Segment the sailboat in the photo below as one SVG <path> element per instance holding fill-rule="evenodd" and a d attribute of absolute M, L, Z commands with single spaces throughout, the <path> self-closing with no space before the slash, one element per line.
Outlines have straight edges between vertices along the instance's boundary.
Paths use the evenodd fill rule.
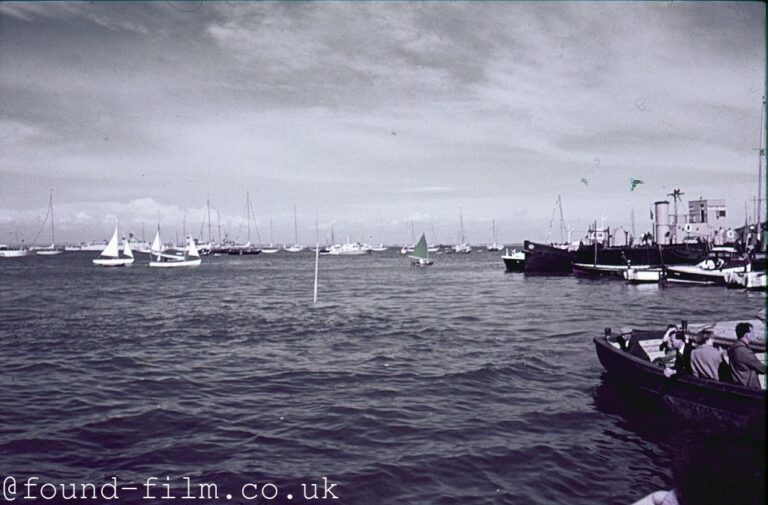
<path fill-rule="evenodd" d="M 118 226 L 116 225 L 115 230 L 111 239 L 108 244 L 98 257 L 92 260 L 93 264 L 100 266 L 111 267 L 126 266 L 132 264 L 135 260 L 127 239 L 125 240 L 123 254 L 122 258 L 120 255 L 118 241 Z"/>
<path fill-rule="evenodd" d="M 52 189 L 49 198 L 49 205 L 48 212 L 46 218 L 50 217 L 51 221 L 51 245 L 48 247 L 38 248 L 34 251 L 37 255 L 46 256 L 50 256 L 62 254 L 65 250 L 62 248 L 55 248 L 54 227 L 53 205 L 52 200 Z"/>
<path fill-rule="evenodd" d="M 237 244 L 231 246 L 226 251 L 228 255 L 256 255 L 262 253 L 261 249 L 252 245 L 251 238 L 251 221 L 253 214 L 253 212 L 250 200 L 249 194 L 247 191 L 246 200 L 246 205 L 245 209 L 247 228 L 247 237 L 248 239 L 246 243 L 241 245 Z"/>
<path fill-rule="evenodd" d="M 149 264 L 150 267 L 180 267 L 197 266 L 201 264 L 201 258 L 194 239 L 189 235 L 187 238 L 187 246 L 184 251 L 179 254 L 171 254 L 161 251 L 155 252 L 155 243 L 153 243 L 153 250 Z M 155 242 L 159 243 L 159 229 L 158 231 Z"/>
<path fill-rule="evenodd" d="M 270 219 L 270 242 L 269 247 L 265 247 L 261 249 L 262 252 L 266 254 L 273 254 L 278 252 L 279 251 L 279 247 L 275 247 L 274 245 L 273 238 L 273 223 L 271 217 Z"/>
<path fill-rule="evenodd" d="M 408 257 L 412 260 L 411 263 L 412 266 L 426 266 L 434 264 L 429 258 L 429 251 L 428 251 L 426 239 L 423 233 L 420 239 L 414 248 L 413 252 Z"/>
<path fill-rule="evenodd" d="M 462 211 L 460 207 L 460 222 L 459 241 L 460 243 L 454 246 L 453 249 L 454 252 L 459 253 L 468 254 L 472 252 L 472 248 L 466 243 L 465 238 L 465 233 L 464 229 Z"/>
<path fill-rule="evenodd" d="M 295 244 L 291 246 L 284 247 L 284 250 L 291 252 L 298 252 L 303 251 L 304 247 L 298 244 L 298 235 L 297 220 L 296 207 L 294 204 L 294 217 L 295 239 Z"/>
<path fill-rule="evenodd" d="M 492 223 L 493 243 L 488 245 L 487 248 L 488 251 L 500 251 L 503 249 L 503 245 L 499 244 L 498 241 L 495 223 L 495 219 L 493 219 Z"/>

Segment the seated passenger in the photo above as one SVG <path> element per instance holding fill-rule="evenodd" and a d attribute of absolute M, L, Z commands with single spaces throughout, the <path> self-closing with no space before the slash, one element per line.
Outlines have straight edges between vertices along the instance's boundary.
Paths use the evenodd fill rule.
<path fill-rule="evenodd" d="M 621 349 L 639 358 L 650 361 L 650 358 L 643 348 L 632 334 L 633 330 L 629 327 L 622 327 L 616 340 L 620 344 Z"/>
<path fill-rule="evenodd" d="M 671 366 L 675 361 L 677 354 L 676 350 L 670 343 L 671 337 L 679 330 L 676 324 L 669 324 L 663 337 L 662 342 L 659 346 L 659 351 L 664 351 L 666 355 L 654 359 L 653 363 L 663 367 Z"/>
<path fill-rule="evenodd" d="M 736 327 L 737 342 L 728 348 L 729 367 L 733 382 L 751 388 L 761 389 L 761 385 L 759 379 L 758 374 L 765 374 L 765 365 L 759 361 L 755 355 L 749 347 L 749 343 L 756 342 L 758 337 L 753 333 L 751 324 L 746 322 L 740 322 Z"/>
<path fill-rule="evenodd" d="M 718 380 L 720 377 L 720 367 L 723 362 L 723 353 L 718 349 L 714 347 L 714 333 L 710 330 L 706 330 L 699 335 L 699 344 L 697 348 L 692 350 L 690 357 L 692 371 L 694 376 Z"/>
<path fill-rule="evenodd" d="M 669 347 L 675 350 L 675 354 L 674 365 L 665 364 L 664 375 L 668 377 L 675 375 L 688 375 L 692 373 L 691 366 L 691 359 L 692 345 L 685 342 L 685 333 L 681 331 L 676 331 L 671 337 L 669 341 Z"/>

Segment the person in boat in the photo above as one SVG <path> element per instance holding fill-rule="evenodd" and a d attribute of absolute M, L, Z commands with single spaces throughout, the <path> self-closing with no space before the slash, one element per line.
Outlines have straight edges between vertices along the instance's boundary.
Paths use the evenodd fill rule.
<path fill-rule="evenodd" d="M 691 354 L 693 349 L 691 344 L 686 342 L 684 331 L 675 331 L 669 338 L 667 349 L 672 349 L 675 353 L 669 353 L 674 355 L 674 365 L 670 366 L 671 360 L 664 363 L 664 375 L 668 377 L 675 375 L 688 375 L 692 374 L 691 363 Z"/>
<path fill-rule="evenodd" d="M 674 363 L 677 353 L 676 349 L 670 343 L 671 338 L 678 330 L 677 324 L 669 324 L 665 333 L 662 339 L 662 342 L 659 346 L 659 351 L 665 352 L 665 355 L 654 359 L 653 362 L 662 367 L 670 366 Z"/>
<path fill-rule="evenodd" d="M 691 351 L 690 359 L 692 372 L 695 377 L 714 379 L 715 380 L 722 379 L 724 361 L 723 352 L 714 347 L 714 334 L 711 329 L 706 329 L 699 335 L 697 347 Z"/>
<path fill-rule="evenodd" d="M 620 330 L 616 340 L 622 350 L 647 361 L 650 361 L 650 358 L 646 352 L 633 335 L 633 330 L 629 327 L 622 327 Z"/>
<path fill-rule="evenodd" d="M 765 365 L 757 359 L 754 353 L 749 347 L 750 343 L 757 342 L 757 337 L 753 332 L 753 328 L 751 324 L 747 322 L 742 322 L 737 324 L 736 329 L 737 342 L 728 348 L 727 354 L 729 359 L 729 368 L 733 382 L 751 388 L 761 389 L 761 386 L 758 375 L 765 374 Z"/>

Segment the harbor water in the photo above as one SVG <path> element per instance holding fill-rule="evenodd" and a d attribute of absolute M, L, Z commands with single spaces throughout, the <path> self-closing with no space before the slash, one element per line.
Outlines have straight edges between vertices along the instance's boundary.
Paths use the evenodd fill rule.
<path fill-rule="evenodd" d="M 188 484 L 215 483 L 220 499 L 181 500 L 185 503 L 311 503 L 328 502 L 359 505 L 629 504 L 652 491 L 671 487 L 671 462 L 683 438 L 679 422 L 629 397 L 603 373 L 591 339 L 608 327 L 660 328 L 684 318 L 693 323 L 752 318 L 765 305 L 765 295 L 716 287 L 630 286 L 621 281 L 529 276 L 505 272 L 499 253 L 475 252 L 469 255 L 438 255 L 432 268 L 412 268 L 404 257 L 392 250 L 363 257 L 320 257 L 318 303 L 313 305 L 314 254 L 309 252 L 239 257 L 205 257 L 200 268 L 150 269 L 143 254 L 132 267 L 117 269 L 95 268 L 88 253 L 0 260 L 0 477 L 13 476 L 20 488 L 30 475 L 51 483 L 104 483 L 111 479 L 138 490 L 121 492 L 118 503 L 158 503 L 167 490 L 181 498 Z M 150 477 L 156 479 L 152 499 L 143 498 Z M 317 483 L 318 500 L 304 496 Z M 240 492 L 250 482 L 248 497 Z"/>

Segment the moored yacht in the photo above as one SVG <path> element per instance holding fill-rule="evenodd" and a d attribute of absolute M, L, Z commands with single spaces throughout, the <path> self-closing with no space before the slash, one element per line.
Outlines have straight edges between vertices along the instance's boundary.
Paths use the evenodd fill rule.
<path fill-rule="evenodd" d="M 735 248 L 726 246 L 712 248 L 705 259 L 695 265 L 675 265 L 666 267 L 666 277 L 668 282 L 699 284 L 713 284 L 724 285 L 726 273 L 735 272 L 743 272 L 749 259 L 737 252 Z M 761 270 L 765 270 L 764 263 Z"/>

